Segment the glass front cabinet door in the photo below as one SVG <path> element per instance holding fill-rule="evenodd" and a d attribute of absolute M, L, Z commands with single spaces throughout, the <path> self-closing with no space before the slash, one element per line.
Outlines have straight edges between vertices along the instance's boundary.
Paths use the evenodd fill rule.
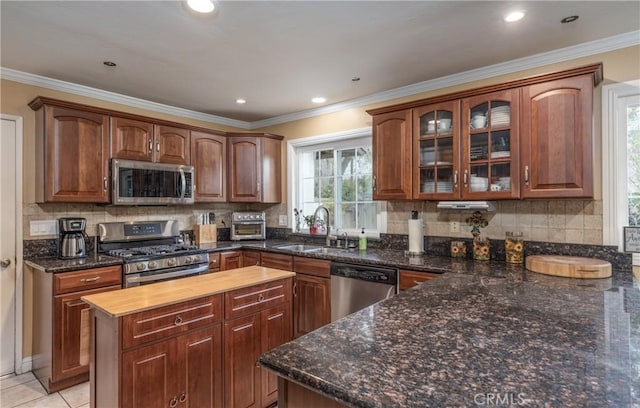
<path fill-rule="evenodd" d="M 460 196 L 459 183 L 459 163 L 460 105 L 458 100 L 414 108 L 413 113 L 414 164 L 413 169 L 413 199 L 453 199 Z"/>
<path fill-rule="evenodd" d="M 519 89 L 514 89 L 462 99 L 461 153 L 462 163 L 460 167 L 461 175 L 461 198 L 472 199 L 517 198 L 519 194 L 518 160 L 519 156 L 518 111 Z"/>

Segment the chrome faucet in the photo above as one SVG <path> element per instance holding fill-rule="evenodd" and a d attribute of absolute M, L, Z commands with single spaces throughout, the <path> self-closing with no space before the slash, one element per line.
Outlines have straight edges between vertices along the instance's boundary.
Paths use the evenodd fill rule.
<path fill-rule="evenodd" d="M 329 210 L 325 207 L 324 206 L 320 206 L 318 207 L 317 207 L 314 213 L 314 221 L 317 220 L 317 215 L 320 210 L 324 210 L 326 213 L 326 245 L 327 247 L 331 246 L 330 235 L 330 214 Z"/>
<path fill-rule="evenodd" d="M 343 232 L 342 234 L 344 241 L 344 248 L 348 248 L 348 236 L 347 232 Z"/>

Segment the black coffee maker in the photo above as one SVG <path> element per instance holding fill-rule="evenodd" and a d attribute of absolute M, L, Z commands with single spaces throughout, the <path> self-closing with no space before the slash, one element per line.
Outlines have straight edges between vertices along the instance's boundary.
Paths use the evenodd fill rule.
<path fill-rule="evenodd" d="M 86 225 L 86 218 L 61 218 L 58 220 L 59 224 L 59 249 L 58 253 L 60 258 L 65 259 L 81 258 L 86 257 L 86 248 L 85 239 L 86 235 L 85 231 Z"/>

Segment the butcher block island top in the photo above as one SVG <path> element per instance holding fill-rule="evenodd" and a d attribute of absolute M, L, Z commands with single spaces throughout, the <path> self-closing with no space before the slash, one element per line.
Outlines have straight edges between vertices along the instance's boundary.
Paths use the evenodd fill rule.
<path fill-rule="evenodd" d="M 83 301 L 111 317 L 119 317 L 147 310 L 243 288 L 295 276 L 295 273 L 271 268 L 256 266 L 242 268 L 202 275 L 119 290 L 95 294 L 81 297 Z"/>

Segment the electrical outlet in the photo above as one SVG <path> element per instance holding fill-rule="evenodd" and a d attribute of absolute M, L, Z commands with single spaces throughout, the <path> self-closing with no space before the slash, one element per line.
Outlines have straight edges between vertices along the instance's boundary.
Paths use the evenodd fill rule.
<path fill-rule="evenodd" d="M 451 221 L 450 224 L 450 232 L 452 233 L 456 233 L 460 231 L 460 223 L 456 221 Z"/>
<path fill-rule="evenodd" d="M 278 219 L 279 226 L 287 226 L 287 221 L 288 223 L 287 217 L 288 219 L 287 215 L 279 215 L 279 221 Z"/>

